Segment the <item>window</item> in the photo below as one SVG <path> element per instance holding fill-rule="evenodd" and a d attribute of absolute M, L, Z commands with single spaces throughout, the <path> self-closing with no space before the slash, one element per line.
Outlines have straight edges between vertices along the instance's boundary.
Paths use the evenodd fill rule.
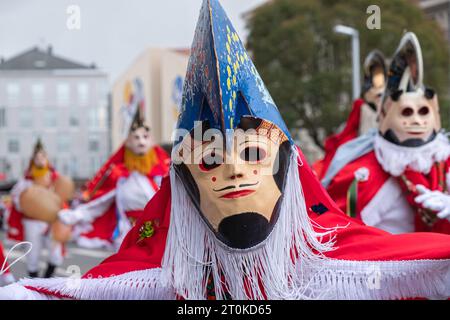
<path fill-rule="evenodd" d="M 6 109 L 7 108 L 0 108 L 0 128 L 6 127 L 7 126 Z"/>
<path fill-rule="evenodd" d="M 98 108 L 93 108 L 89 109 L 89 112 L 88 125 L 90 129 L 105 129 L 107 126 L 107 115 L 106 108 L 104 107 L 96 107 Z"/>
<path fill-rule="evenodd" d="M 77 110 L 75 109 L 71 109 L 70 112 L 69 119 L 69 123 L 70 127 L 78 127 L 80 122 Z"/>
<path fill-rule="evenodd" d="M 17 139 L 13 138 L 8 141 L 8 151 L 11 153 L 19 153 L 20 148 L 19 141 Z"/>
<path fill-rule="evenodd" d="M 70 139 L 69 135 L 62 133 L 57 136 L 57 148 L 58 152 L 68 152 L 70 149 Z"/>
<path fill-rule="evenodd" d="M 24 107 L 19 110 L 19 115 L 18 113 L 19 119 L 19 126 L 23 128 L 29 128 L 33 126 L 33 114 L 32 109 L 27 107 Z"/>
<path fill-rule="evenodd" d="M 73 156 L 70 160 L 70 174 L 72 177 L 76 177 L 78 174 L 78 162 L 77 157 Z"/>
<path fill-rule="evenodd" d="M 50 108 L 46 109 L 43 115 L 44 126 L 48 128 L 55 128 L 57 125 L 57 113 L 55 109 L 53 108 Z"/>
<path fill-rule="evenodd" d="M 8 100 L 9 104 L 17 104 L 19 100 L 20 92 L 20 88 L 19 84 L 15 83 L 9 83 L 6 88 Z"/>
<path fill-rule="evenodd" d="M 87 83 L 79 83 L 77 87 L 78 95 L 78 100 L 80 105 L 84 106 L 88 104 L 89 100 L 89 87 Z"/>
<path fill-rule="evenodd" d="M 89 139 L 89 144 L 88 142 L 89 147 L 89 151 L 92 152 L 97 152 L 99 149 L 99 141 L 96 139 Z"/>
<path fill-rule="evenodd" d="M 70 88 L 69 84 L 65 83 L 61 83 L 57 85 L 57 100 L 59 105 L 62 106 L 66 106 L 69 104 L 70 100 Z"/>
<path fill-rule="evenodd" d="M 43 84 L 38 83 L 31 85 L 31 89 L 32 95 L 33 105 L 35 105 L 39 106 L 43 104 L 45 96 L 45 89 Z"/>
<path fill-rule="evenodd" d="M 100 167 L 102 163 L 101 164 L 101 159 L 98 157 L 92 157 L 90 163 L 91 161 L 90 175 L 92 175 L 96 173 L 96 172 Z"/>

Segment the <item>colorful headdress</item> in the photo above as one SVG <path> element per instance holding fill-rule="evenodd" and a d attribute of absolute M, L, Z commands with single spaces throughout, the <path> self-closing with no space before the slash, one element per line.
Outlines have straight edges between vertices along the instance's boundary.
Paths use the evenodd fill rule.
<path fill-rule="evenodd" d="M 208 120 L 210 127 L 218 129 L 225 133 L 227 129 L 233 129 L 237 127 L 242 116 L 251 116 L 269 121 L 279 127 L 292 142 L 289 132 L 275 104 L 229 19 L 217 0 L 210 0 L 203 3 L 193 43 L 185 81 L 182 108 L 178 124 L 179 129 L 193 130 L 194 122 Z"/>

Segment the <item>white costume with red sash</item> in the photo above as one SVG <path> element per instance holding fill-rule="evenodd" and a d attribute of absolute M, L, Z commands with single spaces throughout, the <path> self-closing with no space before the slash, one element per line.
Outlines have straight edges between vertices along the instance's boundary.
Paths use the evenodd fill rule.
<path fill-rule="evenodd" d="M 425 297 L 430 298 L 450 298 L 450 236 L 438 234 L 413 234 L 393 235 L 375 228 L 365 226 L 359 222 L 346 216 L 336 206 L 319 183 L 301 154 L 301 164 L 298 168 L 301 184 L 305 193 L 305 200 L 311 222 L 319 231 L 327 227 L 335 230 L 321 241 L 335 238 L 334 249 L 326 253 L 324 258 L 302 270 L 302 258 L 297 261 L 298 272 L 302 272 L 304 281 L 303 288 L 310 288 L 309 297 L 331 299 L 393 299 Z M 187 293 L 178 292 L 165 277 L 165 273 L 162 264 L 168 234 L 174 223 L 171 219 L 171 182 L 166 177 L 160 190 L 147 206 L 143 215 L 125 239 L 119 252 L 107 259 L 101 264 L 87 273 L 81 280 L 74 279 L 22 280 L 19 285 L 10 286 L 7 295 L 20 299 L 43 299 L 62 298 L 85 299 L 165 299 L 186 298 Z M 205 284 L 205 299 L 209 292 Z M 0 298 L 6 292 L 0 290 Z M 309 296 L 305 290 L 305 297 Z"/>
<path fill-rule="evenodd" d="M 85 192 L 87 200 L 73 209 L 62 212 L 65 222 L 76 225 L 74 231 L 74 236 L 77 240 L 78 245 L 89 248 L 93 248 L 119 246 L 125 235 L 131 228 L 130 218 L 137 219 L 142 213 L 145 206 L 159 188 L 160 180 L 167 174 L 169 157 L 160 147 L 156 146 L 149 151 L 153 161 L 149 171 L 146 175 L 136 171 L 130 171 L 125 164 L 125 147 L 121 147 L 99 171 L 96 175 L 88 184 Z"/>

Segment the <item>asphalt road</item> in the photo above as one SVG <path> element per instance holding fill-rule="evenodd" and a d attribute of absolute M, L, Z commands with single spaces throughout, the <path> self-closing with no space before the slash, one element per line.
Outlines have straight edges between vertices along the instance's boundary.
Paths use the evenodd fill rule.
<path fill-rule="evenodd" d="M 81 273 L 81 275 L 85 273 L 93 267 L 97 265 L 112 254 L 112 251 L 102 250 L 96 250 L 80 248 L 71 243 L 66 246 L 66 254 L 64 264 L 56 269 L 54 276 L 61 277 L 68 277 L 74 275 L 74 273 Z M 11 266 L 11 270 L 14 276 L 18 279 L 28 276 L 27 270 L 26 269 L 25 258 L 22 257 L 17 263 Z M 8 260 L 10 264 L 16 259 L 21 257 L 26 249 L 26 247 L 19 247 L 10 253 Z M 48 252 L 44 250 L 42 251 L 40 265 L 41 273 L 45 272 L 47 265 L 47 260 Z M 0 239 L 4 246 L 4 252 L 5 256 L 14 244 L 4 241 L 5 236 L 3 231 L 0 231 Z"/>

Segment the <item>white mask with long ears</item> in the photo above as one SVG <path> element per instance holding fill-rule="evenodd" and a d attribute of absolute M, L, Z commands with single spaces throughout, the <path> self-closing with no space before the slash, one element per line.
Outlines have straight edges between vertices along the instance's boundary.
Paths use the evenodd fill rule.
<path fill-rule="evenodd" d="M 414 33 L 409 32 L 404 35 L 396 52 L 392 60 L 389 72 L 388 82 L 379 116 L 380 121 L 379 126 L 379 131 L 383 138 L 390 142 L 401 146 L 412 147 L 419 147 L 433 140 L 441 128 L 441 124 L 439 112 L 439 108 L 437 96 L 432 89 L 425 88 L 423 84 L 423 62 L 421 48 L 418 40 Z"/>

